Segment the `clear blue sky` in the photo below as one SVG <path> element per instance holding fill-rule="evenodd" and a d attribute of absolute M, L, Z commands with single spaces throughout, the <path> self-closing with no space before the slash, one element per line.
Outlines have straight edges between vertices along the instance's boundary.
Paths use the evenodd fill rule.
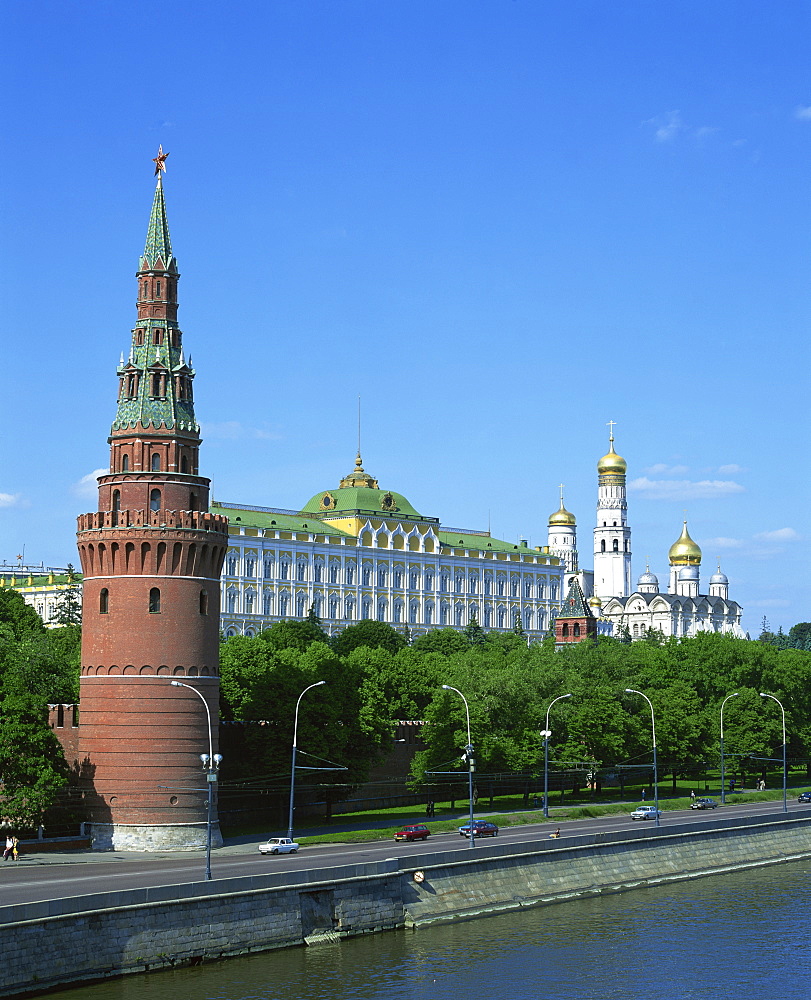
<path fill-rule="evenodd" d="M 491 528 L 497 536 L 543 544 L 561 481 L 578 523 L 581 563 L 590 566 L 597 460 L 607 448 L 607 420 L 616 420 L 616 448 L 628 461 L 634 578 L 649 564 L 666 585 L 668 548 L 680 533 L 683 510 L 704 553 L 701 590 L 719 557 L 750 631 L 809 620 L 808 330 L 811 325 L 811 79 L 808 74 L 809 2 L 606 2 L 602 0 L 250 0 L 231 6 L 204 0 L 158 4 L 30 2 L 6 5 L 2 78 L 2 309 L 6 327 L 0 484 L 0 559 L 75 563 L 75 514 L 96 508 L 87 477 L 106 466 L 120 352 L 127 350 L 135 315 L 135 269 L 144 243 L 158 142 L 169 152 L 166 195 L 174 248 L 182 269 L 180 322 L 197 371 L 196 408 L 205 436 L 201 464 L 219 500 L 295 508 L 351 470 L 355 453 L 357 396 L 362 395 L 364 467 L 424 513 L 457 527 Z"/>

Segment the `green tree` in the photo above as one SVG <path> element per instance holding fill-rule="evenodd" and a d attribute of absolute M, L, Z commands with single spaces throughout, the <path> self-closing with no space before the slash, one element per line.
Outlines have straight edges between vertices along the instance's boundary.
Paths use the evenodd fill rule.
<path fill-rule="evenodd" d="M 258 638 L 275 650 L 292 649 L 303 651 L 314 642 L 326 643 L 329 639 L 321 627 L 320 622 L 314 614 L 311 619 L 309 615 L 304 619 L 285 619 L 275 623 L 261 633 Z"/>
<path fill-rule="evenodd" d="M 47 707 L 40 698 L 23 690 L 5 694 L 0 705 L 0 813 L 10 827 L 29 829 L 38 826 L 46 810 L 52 805 L 60 788 L 66 785 L 68 770 L 61 747 L 47 723 Z"/>
<path fill-rule="evenodd" d="M 59 626 L 80 626 L 82 619 L 82 587 L 74 568 L 71 564 L 67 566 L 67 588 L 61 592 L 55 603 L 55 610 L 53 619 Z"/>
<path fill-rule="evenodd" d="M 451 628 L 444 628 L 430 631 L 416 639 L 412 644 L 412 648 L 421 653 L 437 652 L 447 656 L 467 650 L 469 646 L 468 639 L 463 633 Z"/>
<path fill-rule="evenodd" d="M 468 624 L 464 629 L 464 633 L 470 646 L 481 646 L 485 645 L 486 640 L 484 631 L 479 624 L 475 611 L 472 615 Z"/>
<path fill-rule="evenodd" d="M 5 624 L 9 626 L 15 639 L 21 639 L 40 634 L 45 631 L 44 624 L 34 609 L 26 604 L 21 594 L 15 590 L 9 589 L 0 589 L 0 624 Z"/>
<path fill-rule="evenodd" d="M 406 645 L 404 636 L 386 623 L 372 620 L 363 620 L 354 625 L 349 626 L 332 638 L 331 645 L 338 656 L 345 657 L 355 649 L 362 646 L 374 649 L 378 648 L 385 649 L 392 653 L 396 653 Z"/>

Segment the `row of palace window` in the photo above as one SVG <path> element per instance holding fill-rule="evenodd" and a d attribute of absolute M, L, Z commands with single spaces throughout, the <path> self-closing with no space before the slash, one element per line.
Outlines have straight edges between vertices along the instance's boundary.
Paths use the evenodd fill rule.
<path fill-rule="evenodd" d="M 316 595 L 312 602 L 313 611 L 319 617 L 324 617 L 324 610 L 328 619 L 355 619 L 357 602 L 352 594 L 342 600 L 335 594 L 325 599 L 322 595 Z M 299 593 L 292 604 L 290 594 L 281 594 L 278 598 L 278 615 L 286 618 L 294 607 L 295 617 L 302 618 L 308 613 L 307 597 Z M 374 607 L 378 621 L 389 621 L 388 599 L 379 598 L 375 606 L 371 598 L 363 598 L 360 603 L 360 620 L 372 620 Z M 487 628 L 495 627 L 500 628 L 511 627 L 513 623 L 508 620 L 507 608 L 500 607 L 494 610 L 486 606 L 483 611 L 483 625 Z M 536 620 L 538 629 L 546 628 L 546 612 L 542 609 L 537 613 L 526 607 L 523 612 L 524 628 L 532 629 Z M 405 603 L 398 600 L 393 603 L 391 621 L 395 624 L 405 623 Z M 439 608 L 439 625 L 451 625 L 451 607 L 444 601 Z M 419 624 L 420 605 L 418 601 L 411 601 L 408 606 L 408 621 L 412 624 Z M 422 623 L 429 625 L 434 624 L 435 606 L 430 600 L 424 605 Z M 457 604 L 453 610 L 453 625 L 464 626 L 464 605 Z M 249 591 L 244 594 L 245 614 L 254 614 L 255 595 Z M 230 591 L 226 596 L 227 614 L 236 614 L 237 594 Z M 263 594 L 263 614 L 269 616 L 273 614 L 273 594 Z M 469 617 L 476 613 L 474 608 Z"/>
<path fill-rule="evenodd" d="M 148 607 L 149 614 L 160 614 L 162 611 L 162 600 L 160 588 L 154 587 L 149 590 Z M 108 588 L 102 588 L 99 593 L 99 614 L 108 614 L 110 610 L 110 597 Z M 202 615 L 208 615 L 208 595 L 206 590 L 199 591 L 199 613 Z"/>
<path fill-rule="evenodd" d="M 517 598 L 522 588 L 520 577 L 513 576 L 509 581 L 500 575 L 495 581 L 487 574 L 483 581 L 483 595 L 507 596 L 508 588 L 510 597 Z M 332 562 L 326 567 L 323 562 L 316 561 L 313 566 L 313 581 L 317 583 L 328 582 L 335 585 L 339 582 L 340 568 L 338 563 Z M 478 593 L 479 579 L 476 574 L 457 573 L 453 579 L 453 592 L 457 594 L 467 593 L 473 595 Z M 528 599 L 547 599 L 547 580 L 525 576 L 523 582 L 523 596 Z M 419 589 L 419 571 L 413 568 L 407 572 L 396 566 L 391 572 L 391 584 L 394 589 L 401 589 L 406 576 L 410 590 Z M 389 587 L 389 566 L 379 565 L 374 576 L 376 585 L 381 588 Z M 307 580 L 308 560 L 300 557 L 295 564 L 295 578 L 299 583 Z M 282 557 L 279 564 L 279 580 L 292 580 L 291 572 L 292 562 Z M 439 593 L 451 593 L 451 574 L 446 572 L 439 572 Z M 371 586 L 374 572 L 371 566 L 362 565 L 360 573 L 361 586 Z M 229 553 L 226 564 L 227 576 L 237 576 L 238 556 Z M 255 578 L 257 561 L 254 557 L 246 556 L 244 577 Z M 355 565 L 347 564 L 344 568 L 344 584 L 352 586 L 355 581 Z M 263 560 L 263 577 L 267 579 L 273 578 L 273 559 Z M 429 568 L 424 575 L 424 590 L 431 591 L 434 587 L 434 574 Z M 558 599 L 558 583 L 552 582 L 549 589 L 549 598 L 554 601 Z M 324 581 L 325 569 L 328 580 Z"/>

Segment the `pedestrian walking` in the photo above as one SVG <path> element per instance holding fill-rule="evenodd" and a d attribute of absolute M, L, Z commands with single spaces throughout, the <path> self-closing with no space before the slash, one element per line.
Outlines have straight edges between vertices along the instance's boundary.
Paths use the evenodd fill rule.
<path fill-rule="evenodd" d="M 690 796 L 691 800 L 691 803 L 695 802 L 696 796 L 695 791 L 691 790 Z"/>
<path fill-rule="evenodd" d="M 16 861 L 18 858 L 18 848 L 19 842 L 15 835 L 12 839 L 12 860 Z"/>
<path fill-rule="evenodd" d="M 8 834 L 6 838 L 5 850 L 3 856 L 4 860 L 8 860 L 12 857 L 14 846 L 14 842 L 11 834 Z"/>
<path fill-rule="evenodd" d="M 646 792 L 645 788 L 643 788 L 641 794 L 641 796 L 643 803 L 646 799 Z"/>

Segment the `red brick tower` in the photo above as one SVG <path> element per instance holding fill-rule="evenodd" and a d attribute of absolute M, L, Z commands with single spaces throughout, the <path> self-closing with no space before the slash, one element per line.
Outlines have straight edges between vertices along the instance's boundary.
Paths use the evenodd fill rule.
<path fill-rule="evenodd" d="M 120 361 L 117 411 L 109 440 L 111 451 L 109 474 L 100 477 L 98 511 L 78 518 L 78 545 L 84 577 L 82 661 L 80 691 L 80 757 L 87 760 L 89 786 L 86 794 L 95 847 L 134 850 L 196 849 L 206 845 L 206 784 L 199 756 L 210 748 L 205 706 L 192 691 L 169 685 L 173 677 L 196 688 L 209 705 L 216 751 L 218 708 L 219 579 L 227 543 L 227 518 L 209 514 L 209 480 L 198 474 L 199 428 L 194 416 L 192 386 L 194 371 L 184 357 L 181 332 L 176 321 L 178 271 L 169 236 L 160 170 L 138 280 L 137 317 L 128 358 Z M 219 827 L 214 825 L 213 844 L 221 842 Z"/>
<path fill-rule="evenodd" d="M 582 642 L 597 635 L 597 621 L 585 599 L 579 583 L 576 577 L 571 580 L 568 593 L 555 620 L 555 634 L 556 648 L 566 644 Z"/>

